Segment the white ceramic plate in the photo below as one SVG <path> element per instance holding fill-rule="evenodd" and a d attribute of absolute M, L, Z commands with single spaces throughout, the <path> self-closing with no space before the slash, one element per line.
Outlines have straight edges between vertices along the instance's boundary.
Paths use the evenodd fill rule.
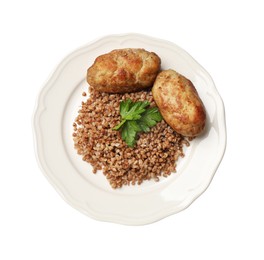
<path fill-rule="evenodd" d="M 180 211 L 187 207 L 200 195 L 204 192 L 210 183 L 225 151 L 226 139 L 224 108 L 223 103 L 210 76 L 190 55 L 173 43 L 137 34 L 128 34 L 124 35 L 113 35 L 102 38 L 75 51 L 65 58 L 58 66 L 42 90 L 39 96 L 33 120 L 35 137 L 36 152 L 40 167 L 50 182 L 68 203 L 80 211 L 95 219 L 130 225 L 140 225 L 153 222 Z M 82 160 L 77 154 L 73 147 L 72 132 L 72 125 L 82 101 L 87 98 L 82 96 L 82 91 L 87 91 L 86 74 L 87 69 L 93 62 L 97 56 L 117 48 L 143 48 L 157 53 L 162 61 L 162 69 L 172 68 L 190 79 L 196 87 L 201 98 L 205 105 L 207 113 L 207 122 L 205 134 L 195 139 L 186 151 L 186 156 L 178 162 L 177 172 L 159 182 L 147 181 L 139 186 L 126 186 L 121 189 L 113 190 L 108 183 L 102 173 L 92 174 L 90 165 Z"/>

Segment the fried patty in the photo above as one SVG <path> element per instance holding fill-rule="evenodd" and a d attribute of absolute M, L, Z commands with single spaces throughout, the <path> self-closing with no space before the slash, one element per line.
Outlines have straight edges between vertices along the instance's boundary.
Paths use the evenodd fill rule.
<path fill-rule="evenodd" d="M 122 93 L 139 91 L 148 88 L 152 86 L 160 69 L 161 61 L 157 54 L 142 49 L 128 48 L 126 49 L 117 49 L 96 58 L 93 65 L 87 70 L 87 82 L 97 90 L 97 91 L 111 93 Z"/>
<path fill-rule="evenodd" d="M 185 136 L 193 137 L 199 135 L 203 130 L 205 126 L 206 116 L 205 108 L 202 101 L 199 96 L 197 91 L 194 86 L 193 83 L 182 75 L 173 70 L 166 70 L 159 73 L 152 89 L 153 96 L 156 103 L 165 121 L 177 132 Z"/>

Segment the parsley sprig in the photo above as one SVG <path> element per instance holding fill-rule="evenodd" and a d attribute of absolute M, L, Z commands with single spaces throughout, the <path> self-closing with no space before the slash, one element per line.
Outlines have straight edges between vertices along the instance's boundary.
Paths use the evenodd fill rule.
<path fill-rule="evenodd" d="M 143 132 L 149 132 L 151 127 L 155 126 L 159 122 L 163 119 L 157 107 L 147 108 L 151 104 L 147 101 L 141 101 L 133 102 L 129 99 L 121 102 L 120 105 L 120 109 L 121 121 L 118 125 L 113 128 L 113 130 L 120 130 L 122 139 L 126 142 L 129 147 L 133 147 L 135 145 L 138 133 Z"/>

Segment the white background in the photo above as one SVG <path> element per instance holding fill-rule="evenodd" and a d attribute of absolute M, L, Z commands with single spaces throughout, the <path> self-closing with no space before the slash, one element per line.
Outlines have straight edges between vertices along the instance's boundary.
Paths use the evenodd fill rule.
<path fill-rule="evenodd" d="M 0 111 L 1 115 L 0 212 L 0 259 L 204 259 L 264 259 L 263 243 L 264 239 L 264 187 L 263 121 L 264 103 L 263 99 L 264 51 L 264 19 L 262 1 L 150 1 L 98 1 L 55 1 L 12 1 L 1 1 L 0 8 Z M 140 33 L 174 42 L 192 55 L 212 76 L 225 104 L 228 140 L 225 156 L 210 186 L 205 193 L 188 208 L 182 212 L 150 225 L 134 227 L 96 221 L 91 219 L 72 208 L 59 196 L 40 171 L 35 159 L 31 121 L 37 95 L 50 74 L 59 62 L 71 51 L 101 36 L 109 34 L 128 32 Z"/>

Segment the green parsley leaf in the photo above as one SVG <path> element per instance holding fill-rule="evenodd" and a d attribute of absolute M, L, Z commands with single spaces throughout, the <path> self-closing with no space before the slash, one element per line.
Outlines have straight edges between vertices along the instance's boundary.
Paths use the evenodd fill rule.
<path fill-rule="evenodd" d="M 128 100 L 122 101 L 120 104 L 120 113 L 122 120 L 118 125 L 113 128 L 113 130 L 119 130 L 127 120 L 136 120 L 140 118 L 141 116 L 140 114 L 144 112 L 146 107 L 149 106 L 149 102 L 148 101 L 144 101 L 132 102 L 129 98 Z"/>
<path fill-rule="evenodd" d="M 122 101 L 120 104 L 120 112 L 122 119 L 131 120 L 136 120 L 140 118 L 141 117 L 140 114 L 144 112 L 146 107 L 149 106 L 149 102 L 147 101 L 142 101 L 144 102 L 139 101 L 137 102 L 133 102 L 129 99 L 125 101 Z"/>
<path fill-rule="evenodd" d="M 124 122 L 125 124 L 127 120 L 125 119 L 123 119 L 120 123 L 113 128 L 113 130 L 121 130 L 119 129 L 123 126 Z"/>
<path fill-rule="evenodd" d="M 135 145 L 136 141 L 137 132 L 133 124 L 133 122 L 135 123 L 135 121 L 130 121 L 126 121 L 126 122 L 122 128 L 122 132 L 121 133 L 122 139 L 126 142 L 129 147 L 133 147 Z"/>
<path fill-rule="evenodd" d="M 129 99 L 125 101 L 122 101 L 120 104 L 120 114 L 123 119 L 128 112 L 130 107 L 130 106 L 132 102 L 133 101 Z"/>
<path fill-rule="evenodd" d="M 147 109 L 144 113 L 142 113 L 141 117 L 138 121 L 139 126 L 141 127 L 142 131 L 147 132 L 149 132 L 151 127 L 155 126 L 158 121 L 159 123 L 162 119 L 162 117 L 157 107 Z"/>
<path fill-rule="evenodd" d="M 149 132 L 151 127 L 155 126 L 157 122 L 161 121 L 162 117 L 157 107 L 147 108 L 150 104 L 148 101 L 144 101 L 132 102 L 130 99 L 120 102 L 120 109 L 121 121 L 118 125 L 113 128 L 113 130 L 117 130 L 121 131 L 121 135 L 122 139 L 126 142 L 129 147 L 133 147 L 136 142 L 137 134 L 141 132 Z"/>

